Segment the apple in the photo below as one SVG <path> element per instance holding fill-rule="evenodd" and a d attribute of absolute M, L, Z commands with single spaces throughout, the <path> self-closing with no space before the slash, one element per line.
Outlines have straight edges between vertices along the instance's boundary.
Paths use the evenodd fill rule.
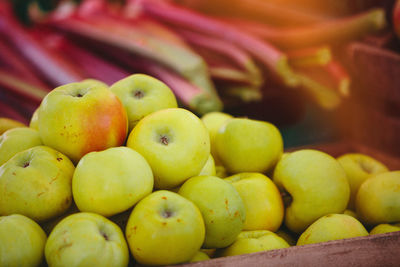
<path fill-rule="evenodd" d="M 205 232 L 204 221 L 198 208 L 190 201 L 175 193 L 164 190 L 160 190 L 149 195 L 140 201 L 134 208 L 129 218 L 126 228 L 126 236 L 131 252 L 138 263 L 146 265 L 168 265 L 189 262 L 199 250 L 204 240 Z"/>
<path fill-rule="evenodd" d="M 189 261 L 192 262 L 196 262 L 203 261 L 211 259 L 210 258 L 205 252 L 199 251 L 195 254 L 195 256 Z"/>
<path fill-rule="evenodd" d="M 19 128 L 15 128 L 5 131 L 0 137 L 0 166 L 6 162 L 17 153 L 33 147 L 42 145 L 42 143 L 38 131 L 27 127 L 23 127 Z"/>
<path fill-rule="evenodd" d="M 232 184 L 236 189 L 244 202 L 246 213 L 246 219 L 242 230 L 269 230 L 273 232 L 279 229 L 283 219 L 284 213 L 284 208 L 281 196 L 279 190 L 273 182 L 266 176 L 260 173 L 240 173 L 224 179 L 226 181 Z"/>
<path fill-rule="evenodd" d="M 44 144 L 57 150 L 69 157 L 76 164 L 82 156 L 93 151 L 99 151 L 124 144 L 127 133 L 127 117 L 125 109 L 119 99 L 106 87 L 96 82 L 83 82 L 81 83 L 72 83 L 61 86 L 54 89 L 46 95 L 41 104 L 38 113 L 38 125 L 40 136 Z"/>
<path fill-rule="evenodd" d="M 82 84 L 84 84 L 88 86 L 96 86 L 107 87 L 108 89 L 108 85 L 105 83 L 99 80 L 90 78 L 89 79 L 85 79 L 79 82 Z"/>
<path fill-rule="evenodd" d="M 63 154 L 51 148 L 44 146 L 37 146 L 18 153 L 8 161 L 0 167 L 0 215 L 8 215 L 16 213 L 24 215 L 38 222 L 42 222 L 62 214 L 68 209 L 72 201 L 72 194 L 71 183 L 74 170 L 74 166 L 70 160 Z"/>
<path fill-rule="evenodd" d="M 199 174 L 209 157 L 210 151 L 210 145 L 209 136 L 207 130 L 199 118 L 191 112 L 187 110 L 179 108 L 171 108 L 157 111 L 148 115 L 139 122 L 131 132 L 127 141 L 127 146 L 135 150 L 145 157 L 152 169 L 154 176 L 156 189 L 171 189 L 181 184 L 188 179 Z"/>
<path fill-rule="evenodd" d="M 312 224 L 302 233 L 297 242 L 297 245 L 303 245 L 324 242 L 335 240 L 357 237 L 368 236 L 368 232 L 360 222 L 356 219 L 351 216 L 343 214 L 329 214 L 322 217 L 317 220 Z"/>
<path fill-rule="evenodd" d="M 210 139 L 211 153 L 217 165 L 221 165 L 221 162 L 218 156 L 216 148 L 216 136 L 220 127 L 228 120 L 234 118 L 231 115 L 226 113 L 215 111 L 216 112 L 211 112 L 207 113 L 200 118 L 208 130 L 209 131 Z"/>
<path fill-rule="evenodd" d="M 43 260 L 45 243 L 47 238 L 46 235 L 39 225 L 34 221 L 27 217 L 19 214 L 15 214 L 7 216 L 0 216 L 0 266 L 8 266 L 31 267 L 39 266 Z"/>
<path fill-rule="evenodd" d="M 350 209 L 355 209 L 355 203 L 354 203 L 356 195 L 361 184 L 369 177 L 374 174 L 380 173 L 389 171 L 388 169 L 384 164 L 373 158 L 367 155 L 362 154 L 358 153 L 349 153 L 341 156 L 337 159 L 342 166 L 346 173 L 347 177 L 350 187 L 351 193 L 349 202 L 348 207 Z"/>
<path fill-rule="evenodd" d="M 301 233 L 311 224 L 319 218 L 330 213 L 341 213 L 346 209 L 350 195 L 350 188 L 346 177 L 346 173 L 336 159 L 325 153 L 320 151 L 308 149 L 304 149 L 290 153 L 279 161 L 274 171 L 273 180 L 284 196 L 284 201 L 286 205 L 285 218 L 285 224 L 288 229 L 296 233 Z"/>
<path fill-rule="evenodd" d="M 255 231 L 245 231 L 241 232 L 236 240 L 233 244 L 226 248 L 219 251 L 218 255 L 223 257 L 230 256 L 239 255 L 258 252 L 279 249 L 286 248 L 290 245 L 282 238 L 276 234 L 270 231 L 266 230 L 257 230 Z"/>
<path fill-rule="evenodd" d="M 216 175 L 214 175 L 220 178 L 225 178 L 229 175 L 228 174 L 224 166 L 220 165 L 215 165 Z"/>
<path fill-rule="evenodd" d="M 352 216 L 354 218 L 358 219 L 357 216 L 356 212 L 352 210 L 347 209 L 342 213 L 350 216 Z"/>
<path fill-rule="evenodd" d="M 173 93 L 169 87 L 161 81 L 148 75 L 142 74 L 134 74 L 118 81 L 111 86 L 110 89 L 113 93 L 117 95 L 122 102 L 127 112 L 129 124 L 129 131 L 131 131 L 142 118 L 149 114 L 162 109 L 171 108 L 176 108 L 178 107 L 176 99 Z"/>
<path fill-rule="evenodd" d="M 359 188 L 356 198 L 356 213 L 361 222 L 370 226 L 386 223 L 395 223 L 400 221 L 400 171 L 393 171 L 374 175 L 366 180 Z"/>
<path fill-rule="evenodd" d="M 80 212 L 73 200 L 69 208 L 62 214 L 49 220 L 40 223 L 40 225 L 47 235 L 49 235 L 56 225 L 62 220 L 70 215 Z"/>
<path fill-rule="evenodd" d="M 32 116 L 30 120 L 29 127 L 36 130 L 39 130 L 38 125 L 38 114 L 39 108 L 37 108 L 32 115 Z"/>
<path fill-rule="evenodd" d="M 94 266 L 98 267 L 105 266 L 128 266 L 129 258 L 129 251 L 122 231 L 118 226 L 103 216 L 93 213 L 82 212 L 70 215 L 57 224 L 49 236 L 45 246 L 45 254 L 46 260 L 49 266 L 71 267 L 80 266 Z"/>
<path fill-rule="evenodd" d="M 395 232 L 400 231 L 400 223 L 396 223 L 398 224 L 380 224 L 376 226 L 370 231 L 370 235 L 381 234 L 392 232 Z"/>
<path fill-rule="evenodd" d="M 216 145 L 217 153 L 223 165 L 229 173 L 233 174 L 243 172 L 258 172 L 263 173 L 273 168 L 283 153 L 283 142 L 282 137 L 279 131 L 274 125 L 267 122 L 241 118 L 235 118 L 229 120 L 221 126 L 216 136 Z"/>
<path fill-rule="evenodd" d="M 204 175 L 208 175 L 215 176 L 216 174 L 216 170 L 214 160 L 211 154 L 210 154 L 205 164 L 198 175 L 199 176 Z"/>
<path fill-rule="evenodd" d="M 1 117 L 0 118 L 0 135 L 1 135 L 6 131 L 13 128 L 22 127 L 26 127 L 26 125 L 20 122 L 9 118 Z"/>
<path fill-rule="evenodd" d="M 199 176 L 191 178 L 184 183 L 179 190 L 179 194 L 193 202 L 199 209 L 203 217 L 206 229 L 206 233 L 203 248 L 220 248 L 225 247 L 233 243 L 240 232 L 242 231 L 246 216 L 244 203 L 239 194 L 233 185 L 215 176 Z"/>
<path fill-rule="evenodd" d="M 116 147 L 97 152 L 91 152 L 82 157 L 75 169 L 72 181 L 72 191 L 75 202 L 80 211 L 93 212 L 108 217 L 124 211 L 130 208 L 134 205 L 141 199 L 152 192 L 154 181 L 152 171 L 148 163 L 138 152 L 126 147 Z"/>

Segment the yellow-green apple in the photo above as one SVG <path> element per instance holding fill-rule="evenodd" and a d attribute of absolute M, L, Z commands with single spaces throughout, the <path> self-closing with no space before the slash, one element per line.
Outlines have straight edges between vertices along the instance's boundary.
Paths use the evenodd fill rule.
<path fill-rule="evenodd" d="M 268 230 L 275 232 L 280 226 L 282 222 L 284 214 L 284 208 L 281 196 L 279 191 L 275 184 L 266 176 L 260 173 L 240 173 L 224 179 L 226 181 L 232 184 L 239 193 L 244 203 L 246 212 L 246 219 L 242 230 Z"/>
<path fill-rule="evenodd" d="M 32 267 L 39 266 L 43 260 L 45 243 L 47 238 L 45 233 L 37 223 L 28 217 L 18 214 L 15 214 L 7 216 L 0 216 L 0 266 Z"/>
<path fill-rule="evenodd" d="M 38 131 L 27 127 L 22 127 L 20 128 L 15 128 L 8 130 L 1 135 L 0 136 L 0 166 L 6 162 L 17 153 L 33 147 L 42 145 L 42 143 Z"/>
<path fill-rule="evenodd" d="M 31 119 L 30 120 L 29 127 L 33 129 L 38 130 L 38 114 L 39 108 L 37 108 L 32 115 Z"/>
<path fill-rule="evenodd" d="M 205 232 L 204 222 L 199 209 L 192 202 L 173 192 L 164 190 L 160 190 L 149 195 L 140 201 L 134 208 L 131 214 L 126 227 L 126 236 L 131 252 L 138 263 L 146 265 L 165 265 L 176 264 L 190 261 L 199 250 L 204 240 Z"/>
<path fill-rule="evenodd" d="M 203 261 L 211 259 L 210 258 L 205 252 L 199 251 L 198 251 L 190 261 L 191 262 L 196 262 Z"/>
<path fill-rule="evenodd" d="M 72 181 L 72 187 L 73 197 L 76 204 L 80 211 L 93 212 L 108 217 L 124 211 L 130 208 L 134 205 L 141 199 L 152 192 L 154 181 L 152 171 L 148 163 L 139 153 L 128 147 L 115 147 L 98 152 L 91 152 L 82 157 L 75 169 Z"/>
<path fill-rule="evenodd" d="M 374 174 L 380 173 L 389 171 L 388 169 L 384 164 L 373 158 L 367 155 L 359 153 L 349 153 L 341 156 L 337 159 L 342 166 L 346 173 L 347 177 L 350 187 L 351 193 L 348 208 L 354 210 L 355 208 L 355 198 L 359 188 L 362 183 L 369 177 Z"/>
<path fill-rule="evenodd" d="M 229 114 L 225 113 L 216 111 L 217 112 L 211 112 L 207 113 L 201 117 L 201 119 L 208 130 L 209 132 L 210 137 L 211 153 L 217 165 L 221 165 L 221 163 L 217 153 L 216 146 L 216 136 L 220 127 L 228 120 L 233 118 L 234 117 Z"/>
<path fill-rule="evenodd" d="M 21 151 L 0 167 L 0 215 L 10 215 L 16 213 L 27 216 L 38 222 L 47 220 L 62 214 L 69 208 L 72 200 L 72 192 L 71 185 L 74 166 L 70 160 L 63 154 L 51 148 L 44 146 L 37 146 L 27 150 Z"/>
<path fill-rule="evenodd" d="M 21 122 L 12 119 L 1 117 L 0 118 L 0 135 L 1 135 L 6 131 L 14 128 L 21 127 L 26 127 L 26 125 Z"/>
<path fill-rule="evenodd" d="M 111 221 L 99 214 L 82 212 L 73 214 L 65 218 L 57 224 L 49 236 L 45 246 L 45 255 L 47 263 L 50 267 L 54 266 L 61 267 L 94 266 L 98 267 L 107 266 L 113 266 L 117 267 L 127 266 L 129 261 L 129 251 L 123 233 L 119 227 Z"/>
<path fill-rule="evenodd" d="M 215 254 L 217 250 L 217 249 L 214 248 L 208 249 L 203 248 L 199 250 L 202 252 L 203 252 L 208 255 L 209 258 L 212 258 Z"/>
<path fill-rule="evenodd" d="M 319 218 L 330 213 L 341 213 L 346 209 L 350 195 L 350 188 L 346 177 L 346 173 L 336 159 L 325 153 L 320 151 L 308 149 L 293 152 L 281 159 L 278 163 L 274 171 L 273 180 L 280 190 L 285 195 L 284 202 L 286 204 L 285 217 L 285 224 L 288 229 L 296 233 L 301 233 L 311 224 Z"/>
<path fill-rule="evenodd" d="M 203 175 L 208 175 L 215 176 L 216 174 L 216 170 L 214 160 L 211 154 L 210 154 L 205 164 L 198 175 L 198 176 Z"/>
<path fill-rule="evenodd" d="M 215 165 L 216 172 L 216 176 L 222 178 L 226 178 L 228 175 L 226 170 L 224 166 L 220 165 Z"/>
<path fill-rule="evenodd" d="M 173 93 L 169 87 L 160 80 L 144 74 L 134 74 L 118 81 L 111 86 L 110 90 L 117 95 L 122 102 L 127 112 L 129 124 L 129 130 L 130 132 L 142 118 L 149 114 L 162 109 L 171 108 L 177 108 L 177 102 Z"/>
<path fill-rule="evenodd" d="M 76 164 L 82 156 L 93 151 L 99 151 L 124 144 L 127 133 L 127 129 L 128 125 L 126 112 L 121 102 L 108 88 L 97 83 L 87 82 L 81 83 L 71 83 L 56 88 L 46 95 L 40 106 L 38 114 L 38 125 L 40 136 L 44 144 L 57 150 L 69 157 Z"/>
<path fill-rule="evenodd" d="M 275 233 L 282 238 L 291 246 L 295 246 L 297 242 L 297 237 L 291 232 L 286 228 L 284 227 L 282 227 L 277 231 Z"/>
<path fill-rule="evenodd" d="M 276 234 L 270 231 L 266 230 L 256 230 L 254 231 L 245 231 L 241 232 L 235 242 L 228 247 L 223 249 L 217 253 L 218 255 L 224 257 L 258 252 L 272 250 L 286 248 L 290 245 L 282 238 Z"/>
<path fill-rule="evenodd" d="M 233 174 L 243 172 L 258 172 L 263 173 L 273 168 L 283 153 L 283 142 L 282 137 L 279 131 L 274 125 L 267 122 L 260 121 L 242 118 L 235 118 L 229 120 L 219 128 L 216 138 L 216 147 L 218 156 L 222 163 L 229 173 Z"/>
<path fill-rule="evenodd" d="M 6 131 L 13 128 L 22 127 L 26 127 L 26 125 L 20 122 L 9 118 L 1 117 L 0 118 L 0 135 L 2 134 Z"/>
<path fill-rule="evenodd" d="M 99 80 L 90 78 L 89 79 L 85 79 L 79 82 L 82 83 L 88 86 L 98 86 L 107 87 L 109 86 L 105 83 Z"/>
<path fill-rule="evenodd" d="M 205 248 L 220 248 L 225 247 L 233 243 L 238 235 L 242 230 L 246 216 L 244 203 L 239 194 L 233 185 L 215 176 L 198 176 L 191 178 L 184 183 L 179 190 L 179 194 L 193 202 L 199 209 L 203 217 L 206 229 L 206 234 L 203 246 Z"/>
<path fill-rule="evenodd" d="M 400 221 L 400 171 L 393 171 L 374 175 L 366 180 L 359 188 L 356 198 L 356 213 L 361 222 L 369 226 L 385 223 L 395 223 Z"/>
<path fill-rule="evenodd" d="M 297 245 L 304 245 L 342 239 L 358 237 L 367 236 L 369 235 L 368 232 L 362 224 L 356 219 L 351 216 L 343 214 L 329 214 L 322 217 L 317 220 L 312 224 L 302 233 L 297 242 Z"/>
<path fill-rule="evenodd" d="M 370 231 L 370 235 L 378 234 L 382 234 L 391 232 L 395 232 L 400 231 L 400 223 L 396 223 L 398 224 L 380 224 L 376 226 Z"/>
<path fill-rule="evenodd" d="M 135 150 L 145 157 L 152 169 L 155 181 L 155 188 L 160 189 L 171 189 L 181 184 L 191 177 L 198 175 L 209 157 L 210 151 L 209 135 L 204 125 L 198 117 L 191 112 L 187 110 L 179 108 L 171 108 L 157 111 L 148 115 L 139 122 L 131 132 L 127 142 L 127 146 Z"/>

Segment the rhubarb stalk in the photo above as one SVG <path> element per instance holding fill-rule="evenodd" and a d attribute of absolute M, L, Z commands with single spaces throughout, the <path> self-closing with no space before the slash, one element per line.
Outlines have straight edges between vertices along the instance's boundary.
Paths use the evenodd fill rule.
<path fill-rule="evenodd" d="M 329 47 L 324 46 L 322 47 L 312 47 L 303 49 L 299 49 L 286 51 L 291 66 L 297 67 L 320 66 L 328 64 L 332 59 L 332 55 L 331 51 Z"/>
<path fill-rule="evenodd" d="M 184 29 L 189 29 L 196 32 L 200 32 L 207 35 L 222 39 L 226 41 L 231 42 L 247 52 L 264 65 L 273 73 L 280 77 L 286 85 L 293 86 L 298 85 L 298 80 L 289 67 L 285 54 L 280 51 L 273 46 L 251 35 L 239 30 L 234 26 L 202 15 L 187 9 L 161 1 L 145 0 L 147 1 L 139 1 L 140 6 L 144 12 L 155 18 Z"/>

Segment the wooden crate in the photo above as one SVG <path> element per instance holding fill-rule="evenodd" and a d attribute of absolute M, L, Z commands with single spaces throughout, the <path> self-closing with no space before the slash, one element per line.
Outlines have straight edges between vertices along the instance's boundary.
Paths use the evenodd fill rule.
<path fill-rule="evenodd" d="M 321 243 L 302 246 L 295 246 L 289 248 L 228 257 L 217 258 L 206 261 L 180 265 L 179 266 L 187 267 L 235 266 L 233 267 L 247 266 L 318 266 L 331 267 L 362 266 L 400 266 L 400 231 L 391 233 L 339 240 Z M 390 170 L 400 170 L 400 157 L 396 157 L 366 146 L 351 142 L 338 142 L 336 143 L 324 144 L 290 149 L 290 151 L 305 148 L 319 149 L 336 157 L 348 152 L 360 152 L 372 156 L 386 164 Z"/>

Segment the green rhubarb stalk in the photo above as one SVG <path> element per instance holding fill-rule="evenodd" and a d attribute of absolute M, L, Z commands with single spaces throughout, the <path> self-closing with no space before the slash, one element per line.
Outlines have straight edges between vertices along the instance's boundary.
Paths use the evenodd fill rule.
<path fill-rule="evenodd" d="M 329 47 L 324 46 L 322 47 L 313 47 L 309 48 L 292 50 L 286 51 L 289 61 L 290 65 L 294 67 L 301 67 L 320 66 L 328 64 L 332 59 L 332 55 L 331 51 Z"/>

